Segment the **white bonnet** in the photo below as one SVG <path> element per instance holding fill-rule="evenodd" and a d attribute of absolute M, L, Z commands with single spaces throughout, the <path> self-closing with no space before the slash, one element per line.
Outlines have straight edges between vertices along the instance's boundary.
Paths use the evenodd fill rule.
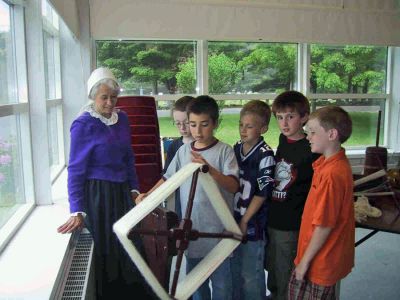
<path fill-rule="evenodd" d="M 104 79 L 111 79 L 118 83 L 115 77 L 109 68 L 101 67 L 96 69 L 91 73 L 91 74 L 87 82 L 87 94 L 89 97 L 91 89 L 100 81 Z"/>

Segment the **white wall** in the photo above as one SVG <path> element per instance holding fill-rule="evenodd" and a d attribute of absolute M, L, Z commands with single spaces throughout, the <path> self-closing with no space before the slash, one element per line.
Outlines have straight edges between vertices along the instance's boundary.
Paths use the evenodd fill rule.
<path fill-rule="evenodd" d="M 59 15 L 64 21 L 67 26 L 72 32 L 75 36 L 79 38 L 80 32 L 78 12 L 78 8 L 76 0 L 67 0 L 69 1 L 61 0 L 47 0 L 52 3 L 53 7 L 55 8 Z M 82 0 L 77 0 L 80 1 Z"/>
<path fill-rule="evenodd" d="M 80 109 L 88 100 L 86 96 L 86 82 L 91 72 L 91 38 L 89 32 L 89 5 L 88 0 L 79 0 L 78 4 L 80 32 L 79 38 L 76 38 L 65 24 L 61 21 L 60 32 L 61 66 L 63 108 L 65 152 L 66 162 L 68 162 L 70 143 L 70 135 L 69 130 L 73 120 L 76 118 Z"/>
<path fill-rule="evenodd" d="M 398 32 L 400 25 L 400 12 L 396 0 L 245 0 L 115 0 L 111 1 L 103 0 L 90 0 L 91 34 L 96 39 L 139 39 L 143 38 L 166 39 L 244 40 L 260 40 L 282 42 L 309 42 L 335 44 L 400 45 L 400 36 Z"/>

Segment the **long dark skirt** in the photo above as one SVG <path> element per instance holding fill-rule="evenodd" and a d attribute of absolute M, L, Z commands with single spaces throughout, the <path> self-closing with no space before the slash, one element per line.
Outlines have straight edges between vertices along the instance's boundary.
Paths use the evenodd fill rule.
<path fill-rule="evenodd" d="M 97 299 L 129 299 L 140 296 L 140 299 L 154 299 L 153 293 L 136 267 L 120 243 L 112 228 L 113 224 L 128 212 L 134 205 L 130 195 L 129 185 L 126 183 L 117 183 L 99 180 L 87 180 L 85 187 L 85 201 L 87 215 L 85 219 L 86 226 L 91 233 L 94 241 L 95 249 L 95 265 L 97 289 Z M 135 241 L 135 246 L 141 249 L 141 241 Z"/>

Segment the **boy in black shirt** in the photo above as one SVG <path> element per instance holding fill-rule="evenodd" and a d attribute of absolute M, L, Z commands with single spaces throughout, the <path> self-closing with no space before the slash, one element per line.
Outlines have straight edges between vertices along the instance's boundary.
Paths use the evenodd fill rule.
<path fill-rule="evenodd" d="M 268 212 L 268 230 L 269 241 L 266 262 L 266 268 L 268 272 L 268 280 L 267 285 L 272 295 L 272 299 L 283 300 L 287 298 L 287 288 L 291 272 L 294 266 L 293 262 L 296 256 L 298 238 L 303 210 L 310 186 L 313 174 L 312 163 L 318 156 L 311 153 L 310 145 L 303 131 L 303 126 L 307 122 L 310 111 L 309 101 L 304 95 L 296 91 L 288 91 L 280 94 L 274 101 L 272 105 L 272 111 L 277 120 L 281 133 L 276 154 L 275 183 Z"/>

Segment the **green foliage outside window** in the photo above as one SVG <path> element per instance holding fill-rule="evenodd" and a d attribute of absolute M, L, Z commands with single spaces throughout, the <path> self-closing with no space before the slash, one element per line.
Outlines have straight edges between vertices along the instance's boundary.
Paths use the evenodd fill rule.
<path fill-rule="evenodd" d="M 109 67 L 120 81 L 125 90 L 124 94 L 149 94 L 156 95 L 160 93 L 165 93 L 169 94 L 182 93 L 178 88 L 176 75 L 179 70 L 179 65 L 194 57 L 195 42 L 170 42 L 124 41 L 120 42 L 116 41 L 96 41 L 97 55 L 97 62 L 98 66 L 102 66 Z M 189 92 L 185 93 L 195 93 L 195 88 Z"/>
<path fill-rule="evenodd" d="M 209 49 L 208 63 L 209 79 L 208 83 L 210 94 L 260 93 L 277 93 L 294 88 L 295 72 L 296 61 L 297 57 L 296 46 L 292 44 L 240 43 L 214 42 L 209 42 Z M 193 60 L 189 60 L 179 66 L 180 71 L 177 74 L 177 81 L 178 85 L 186 94 L 188 90 L 193 90 L 196 84 L 194 75 L 195 73 L 195 64 Z"/>
<path fill-rule="evenodd" d="M 347 93 L 380 94 L 385 93 L 386 68 L 387 62 L 387 47 L 359 46 L 347 46 L 335 47 L 331 46 L 311 45 L 311 69 L 310 88 L 312 93 Z"/>
<path fill-rule="evenodd" d="M 195 94 L 196 82 L 196 42 L 129 41 L 97 41 L 97 55 L 98 65 L 106 66 L 112 69 L 126 90 L 124 94 L 149 94 L 156 95 L 160 93 L 176 94 Z M 208 50 L 209 94 L 279 93 L 283 91 L 295 88 L 297 75 L 297 44 L 283 43 L 208 42 Z M 310 93 L 351 93 L 380 94 L 385 93 L 386 67 L 387 61 L 387 47 L 359 46 L 337 46 L 311 45 L 310 72 Z"/>

